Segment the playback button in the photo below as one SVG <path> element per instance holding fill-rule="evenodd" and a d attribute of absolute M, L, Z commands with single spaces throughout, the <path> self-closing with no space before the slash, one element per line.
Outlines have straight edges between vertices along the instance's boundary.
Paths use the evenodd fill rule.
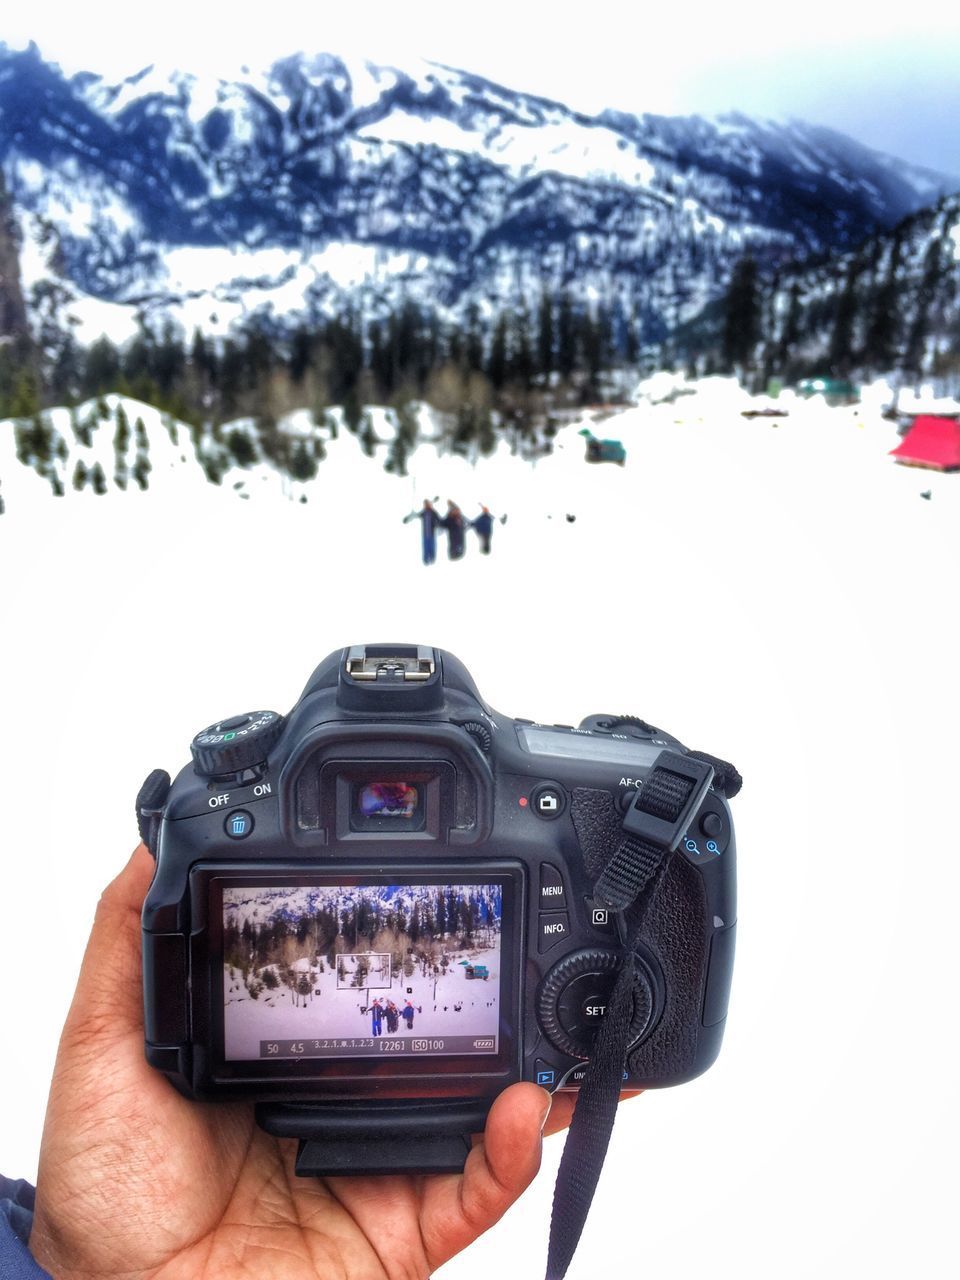
<path fill-rule="evenodd" d="M 552 1090 L 557 1084 L 560 1073 L 556 1068 L 554 1064 L 538 1057 L 535 1062 L 535 1082 L 542 1087 Z"/>

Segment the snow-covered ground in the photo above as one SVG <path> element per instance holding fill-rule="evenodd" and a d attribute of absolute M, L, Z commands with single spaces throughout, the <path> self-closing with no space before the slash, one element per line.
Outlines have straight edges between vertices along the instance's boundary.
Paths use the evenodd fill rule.
<path fill-rule="evenodd" d="M 276 475 L 253 468 L 209 487 L 152 421 L 150 491 L 51 497 L 45 483 L 11 461 L 10 429 L 0 425 L 0 605 L 3 621 L 0 847 L 3 851 L 2 1159 L 9 1174 L 32 1176 L 55 1047 L 99 890 L 135 843 L 132 798 L 151 767 L 180 768 L 197 728 L 250 707 L 290 708 L 315 664 L 339 645 L 382 639 L 434 643 L 459 654 L 495 707 L 514 715 L 570 723 L 594 711 L 633 712 L 738 765 L 746 783 L 734 806 L 740 856 L 739 952 L 725 1045 L 717 1065 L 699 1081 L 624 1105 L 571 1280 L 642 1271 L 670 1280 L 698 1277 L 946 1277 L 953 1249 L 953 1173 L 957 1143 L 956 913 L 960 882 L 952 809 L 957 767 L 957 549 L 960 544 L 960 477 L 900 467 L 887 456 L 898 437 L 879 414 L 880 391 L 857 410 L 791 403 L 788 419 L 743 419 L 743 398 L 726 384 L 710 383 L 664 404 L 643 403 L 593 428 L 627 444 L 626 467 L 585 467 L 575 427 L 563 428 L 555 454 L 530 467 L 502 455 L 475 467 L 421 448 L 406 481 L 387 476 L 349 437 L 334 442 L 305 503 L 288 500 Z M 497 1271 L 533 1275 L 542 1264 L 560 1139 L 549 1139 L 538 1183 L 495 1230 L 442 1270 L 443 1280 L 477 1280 Z M 434 494 L 509 514 L 486 558 L 471 544 L 463 562 L 420 566 L 417 527 L 400 518 Z"/>
<path fill-rule="evenodd" d="M 391 1037 L 386 1023 L 374 1033 L 371 1007 L 373 1000 L 392 1001 L 401 1011 L 408 1001 L 415 1011 L 410 1026 L 401 1020 L 395 1034 L 407 1039 L 412 1034 L 429 1037 L 488 1037 L 493 1053 L 499 1030 L 500 951 L 493 947 L 451 952 L 449 965 L 442 977 L 422 973 L 418 968 L 410 977 L 395 969 L 386 984 L 379 981 L 357 988 L 338 986 L 336 970 L 311 965 L 304 971 L 311 979 L 311 992 L 303 998 L 281 985 L 275 991 L 263 990 L 254 1001 L 237 973 L 224 972 L 225 1055 L 228 1060 L 255 1060 L 267 1056 L 261 1042 L 305 1039 L 304 1057 L 331 1057 L 337 1048 L 327 1043 L 333 1038 L 358 1039 L 366 1043 L 349 1046 L 357 1055 L 368 1056 L 379 1051 L 373 1035 Z M 486 965 L 490 976 L 486 979 L 467 979 L 461 962 Z M 278 1056 L 292 1056 L 281 1047 Z"/>

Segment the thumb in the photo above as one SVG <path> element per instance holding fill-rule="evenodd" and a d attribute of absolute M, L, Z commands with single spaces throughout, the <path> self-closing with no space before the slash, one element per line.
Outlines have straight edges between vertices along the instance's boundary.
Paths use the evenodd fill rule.
<path fill-rule="evenodd" d="M 142 1029 L 142 980 L 140 914 L 144 898 L 153 876 L 155 863 L 145 846 L 140 844 L 124 868 L 102 893 L 84 956 L 74 998 L 64 1030 L 65 1037 L 102 1041 L 102 1037 L 117 1038 Z"/>
<path fill-rule="evenodd" d="M 484 1136 L 469 1153 L 463 1174 L 427 1179 L 421 1225 L 430 1264 L 435 1268 L 463 1249 L 500 1219 L 533 1180 L 540 1166 L 542 1128 L 550 1112 L 551 1098 L 546 1091 L 530 1083 L 519 1083 L 511 1086 L 496 1099 L 488 1116 Z"/>

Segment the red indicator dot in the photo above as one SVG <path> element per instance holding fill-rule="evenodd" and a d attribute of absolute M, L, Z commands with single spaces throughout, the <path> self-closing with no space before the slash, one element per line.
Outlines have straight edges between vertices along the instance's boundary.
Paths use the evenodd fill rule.
<path fill-rule="evenodd" d="M 519 805 L 522 807 L 526 807 L 528 804 L 528 800 L 526 796 L 521 796 L 519 799 Z"/>

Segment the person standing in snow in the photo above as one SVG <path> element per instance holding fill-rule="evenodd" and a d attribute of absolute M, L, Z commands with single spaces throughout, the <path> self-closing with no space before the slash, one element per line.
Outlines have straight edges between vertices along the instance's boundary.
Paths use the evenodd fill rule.
<path fill-rule="evenodd" d="M 392 1034 L 397 1032 L 399 1023 L 399 1012 L 396 1004 L 392 1001 L 388 1001 L 385 1013 L 388 1033 Z"/>
<path fill-rule="evenodd" d="M 465 550 L 465 533 L 466 523 L 461 510 L 453 501 L 448 499 L 448 507 L 446 515 L 443 520 L 443 525 L 447 533 L 448 541 L 448 555 L 450 560 L 457 560 L 463 557 Z"/>
<path fill-rule="evenodd" d="M 407 1000 L 401 1014 L 406 1023 L 407 1031 L 412 1030 L 414 1019 L 414 1015 L 415 1011 L 411 1002 Z"/>
<path fill-rule="evenodd" d="M 375 1037 L 382 1035 L 382 1022 L 383 1010 L 378 999 L 373 1002 L 370 1009 L 372 1020 L 372 1035 Z"/>
<path fill-rule="evenodd" d="M 425 499 L 421 510 L 409 513 L 404 519 L 405 524 L 414 519 L 421 519 L 422 557 L 424 565 L 434 564 L 436 557 L 436 534 L 438 526 L 445 527 L 445 523 L 433 506 L 429 499 Z"/>
<path fill-rule="evenodd" d="M 483 554 L 490 554 L 492 534 L 495 517 L 491 514 L 488 507 L 481 505 L 481 514 L 471 522 L 471 526 L 478 536 Z M 501 517 L 501 524 L 505 521 L 506 517 Z"/>

